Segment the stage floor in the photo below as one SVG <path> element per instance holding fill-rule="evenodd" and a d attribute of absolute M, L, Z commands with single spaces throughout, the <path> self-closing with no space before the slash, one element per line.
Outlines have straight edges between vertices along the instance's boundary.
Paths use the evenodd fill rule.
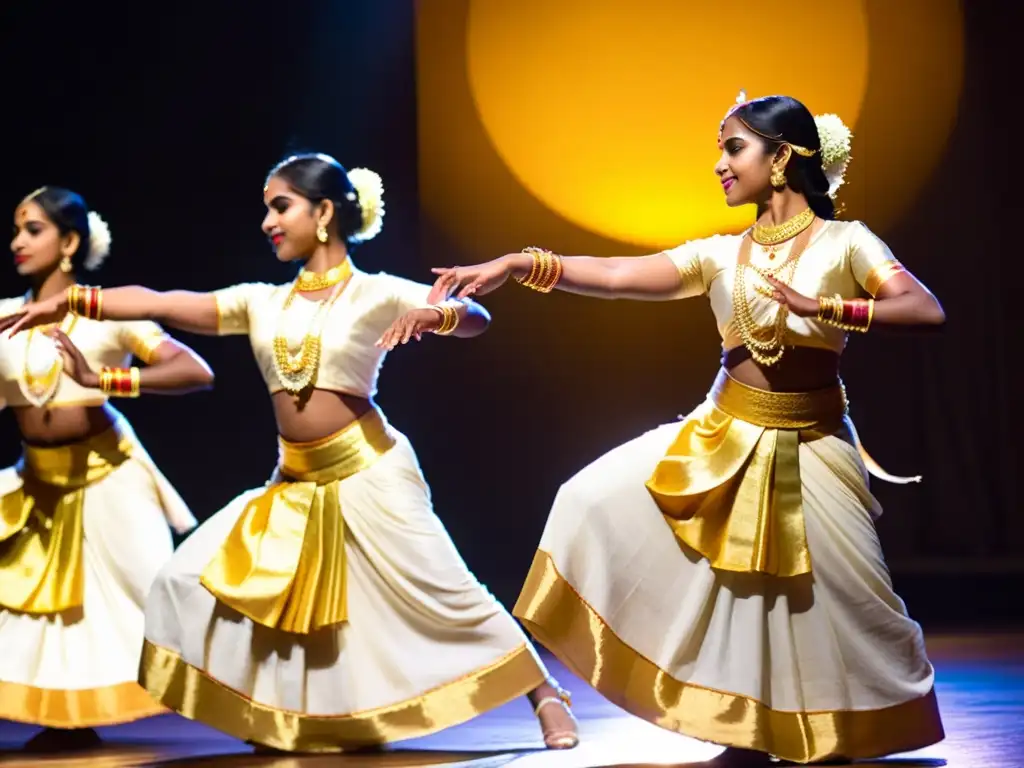
<path fill-rule="evenodd" d="M 579 748 L 561 753 L 542 750 L 538 727 L 526 700 L 517 701 L 462 726 L 379 753 L 345 756 L 257 756 L 245 745 L 204 726 L 173 716 L 162 716 L 119 727 L 100 729 L 106 745 L 88 752 L 43 755 L 22 753 L 20 746 L 37 731 L 32 727 L 0 721 L 0 762 L 3 766 L 120 768 L 130 766 L 162 766 L 178 768 L 310 768 L 317 766 L 396 768 L 443 765 L 453 768 L 599 768 L 640 768 L 644 766 L 691 766 L 714 757 L 721 749 L 658 729 L 617 709 L 552 662 L 552 668 L 573 691 L 583 742 Z M 989 633 L 929 635 L 928 644 L 938 675 L 938 694 L 947 733 L 946 741 L 927 750 L 877 761 L 863 762 L 858 766 L 948 766 L 952 768 L 1024 768 L 1024 632 L 993 632 Z"/>

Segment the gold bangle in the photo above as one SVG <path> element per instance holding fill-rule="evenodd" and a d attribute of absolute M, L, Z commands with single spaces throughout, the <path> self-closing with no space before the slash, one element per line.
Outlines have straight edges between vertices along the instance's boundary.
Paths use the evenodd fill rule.
<path fill-rule="evenodd" d="M 68 312 L 74 315 L 80 315 L 80 295 L 81 287 L 74 283 L 68 290 Z"/>
<path fill-rule="evenodd" d="M 94 320 L 100 320 L 102 316 L 102 292 L 99 288 L 75 284 L 70 287 L 68 294 L 68 311 L 72 314 Z"/>
<path fill-rule="evenodd" d="M 822 295 L 818 297 L 818 308 L 817 319 L 823 322 L 831 315 L 830 297 Z"/>
<path fill-rule="evenodd" d="M 458 326 L 460 322 L 460 317 L 458 311 L 459 303 L 453 302 L 445 302 L 441 304 L 430 307 L 440 312 L 442 317 L 440 326 L 432 332 L 435 334 L 444 336 L 452 334 Z"/>
<path fill-rule="evenodd" d="M 818 320 L 824 323 L 848 332 L 867 332 L 873 319 L 874 299 L 855 299 L 848 302 L 842 299 L 840 293 L 832 297 L 819 297 L 819 305 Z M 848 303 L 850 307 L 850 316 L 848 317 L 846 311 Z"/>
<path fill-rule="evenodd" d="M 533 260 L 530 272 L 526 277 L 515 279 L 521 284 L 528 288 L 544 293 L 549 293 L 557 284 L 562 276 L 563 268 L 561 257 L 545 249 L 531 246 L 523 249 L 522 253 L 531 255 Z"/>

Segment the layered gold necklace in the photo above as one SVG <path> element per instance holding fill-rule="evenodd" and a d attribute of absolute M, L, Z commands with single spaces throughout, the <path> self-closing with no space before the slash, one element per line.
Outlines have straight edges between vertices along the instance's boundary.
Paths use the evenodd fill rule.
<path fill-rule="evenodd" d="M 273 341 L 274 364 L 277 375 L 284 389 L 294 396 L 300 393 L 314 383 L 321 359 L 322 337 L 325 322 L 331 308 L 346 286 L 352 274 L 351 262 L 347 259 L 324 274 L 309 273 L 304 270 L 298 275 L 285 301 L 278 319 L 278 328 Z M 300 344 L 298 352 L 294 355 L 290 352 L 284 326 L 287 313 L 297 293 L 305 291 L 321 290 L 334 286 L 335 290 L 326 298 L 318 300 L 309 327 Z"/>
<path fill-rule="evenodd" d="M 26 400 L 35 407 L 41 408 L 48 404 L 55 396 L 62 378 L 64 361 L 53 340 L 43 332 L 52 325 L 33 328 L 26 333 L 27 337 L 23 363 L 22 377 L 19 381 L 19 387 Z M 78 316 L 68 313 L 58 326 L 62 332 L 69 336 Z"/>
<path fill-rule="evenodd" d="M 777 225 L 769 225 L 756 222 L 751 233 L 752 239 L 767 253 L 770 260 L 774 260 L 775 256 L 782 245 L 798 235 L 813 224 L 816 216 L 810 207 L 786 221 Z"/>
<path fill-rule="evenodd" d="M 781 360 L 784 354 L 789 308 L 784 304 L 779 304 L 773 323 L 766 327 L 759 326 L 754 319 L 747 289 L 748 268 L 762 279 L 753 286 L 756 292 L 769 299 L 774 298 L 774 289 L 765 278 L 771 277 L 787 285 L 791 284 L 800 258 L 809 240 L 809 229 L 816 217 L 809 207 L 803 212 L 777 226 L 755 224 L 750 234 L 742 241 L 735 271 L 733 289 L 733 315 L 742 341 L 754 360 L 763 366 L 773 366 Z M 768 255 L 769 259 L 774 259 L 779 249 L 796 237 L 788 259 L 773 267 L 767 268 L 748 264 L 751 242 L 756 242 Z"/>

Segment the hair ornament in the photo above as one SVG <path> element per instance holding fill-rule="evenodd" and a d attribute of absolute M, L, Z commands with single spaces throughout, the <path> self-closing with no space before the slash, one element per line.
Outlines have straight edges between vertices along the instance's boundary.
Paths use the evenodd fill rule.
<path fill-rule="evenodd" d="M 829 185 L 828 195 L 834 199 L 845 180 L 845 175 L 851 159 L 851 145 L 852 133 L 839 116 L 829 113 L 816 116 L 815 120 L 821 146 L 821 157 L 822 167 Z"/>
<path fill-rule="evenodd" d="M 353 240 L 364 242 L 373 238 L 382 230 L 384 211 L 383 193 L 384 189 L 381 177 L 374 171 L 364 168 L 353 168 L 348 173 L 348 178 L 355 190 L 362 217 L 362 227 L 352 236 Z"/>
<path fill-rule="evenodd" d="M 89 211 L 87 215 L 90 233 L 89 240 L 89 253 L 83 264 L 84 268 L 89 271 L 93 271 L 99 268 L 109 254 L 112 239 L 109 227 L 102 217 L 96 211 Z"/>

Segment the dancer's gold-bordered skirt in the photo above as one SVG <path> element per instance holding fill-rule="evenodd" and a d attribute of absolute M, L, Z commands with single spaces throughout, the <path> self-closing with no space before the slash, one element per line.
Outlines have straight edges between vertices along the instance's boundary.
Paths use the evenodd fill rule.
<path fill-rule="evenodd" d="M 516 622 L 470 573 L 432 509 L 430 495 L 409 442 L 373 411 L 343 431 L 311 445 L 281 442 L 281 470 L 267 487 L 245 493 L 205 523 L 181 546 L 157 580 L 147 608 L 146 643 L 140 680 L 167 707 L 242 739 L 293 751 L 334 751 L 416 737 L 457 724 L 531 691 L 547 674 Z"/>
<path fill-rule="evenodd" d="M 708 399 L 683 422 L 664 425 L 608 453 L 573 477 L 559 492 L 515 613 L 540 642 L 614 703 L 655 724 L 710 742 L 762 751 L 800 763 L 836 757 L 865 758 L 925 747 L 944 737 L 921 631 L 893 590 L 873 522 L 880 511 L 869 490 L 867 474 L 846 419 L 842 389 L 784 396 L 743 386 L 722 373 Z"/>
<path fill-rule="evenodd" d="M 59 728 L 95 727 L 126 722 L 166 711 L 137 683 L 137 669 L 142 648 L 145 599 L 156 573 L 172 556 L 172 543 L 168 522 L 183 531 L 195 523 L 183 501 L 153 464 L 124 419 L 118 418 L 113 429 L 77 444 L 55 447 L 26 446 L 20 465 L 0 471 L 0 713 L 0 718 Z"/>

